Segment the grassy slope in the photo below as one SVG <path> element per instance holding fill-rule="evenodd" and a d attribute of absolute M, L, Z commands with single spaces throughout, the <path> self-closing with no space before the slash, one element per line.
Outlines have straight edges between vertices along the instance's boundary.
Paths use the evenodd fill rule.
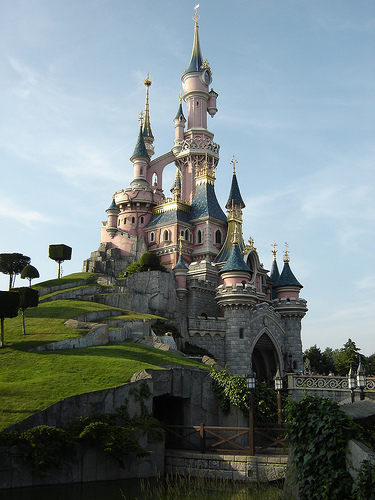
<path fill-rule="evenodd" d="M 67 319 L 76 317 L 90 311 L 108 310 L 108 306 L 90 302 L 67 300 L 42 303 L 36 308 L 31 308 L 26 311 L 26 335 L 22 335 L 21 316 L 5 320 L 5 337 L 6 347 L 0 350 L 0 430 L 66 397 L 87 392 L 113 387 L 128 382 L 134 372 L 146 368 L 157 368 L 161 365 L 171 364 L 198 365 L 182 357 L 130 342 L 125 342 L 90 348 L 39 353 L 28 353 L 27 349 L 49 342 L 85 335 L 88 330 L 70 329 L 63 324 Z M 119 310 L 119 316 L 125 314 L 126 319 L 138 319 L 153 316 Z M 74 283 L 78 278 L 72 280 L 71 275 L 66 277 Z"/>

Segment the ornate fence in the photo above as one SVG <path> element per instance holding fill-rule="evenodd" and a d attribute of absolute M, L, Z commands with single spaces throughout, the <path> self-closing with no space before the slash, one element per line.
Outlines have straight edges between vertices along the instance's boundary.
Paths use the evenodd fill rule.
<path fill-rule="evenodd" d="M 301 390 L 324 391 L 337 391 L 350 393 L 348 386 L 348 381 L 347 377 L 329 376 L 303 375 L 288 374 L 288 390 Z M 367 379 L 366 386 L 364 392 L 375 392 L 375 378 L 373 377 Z"/>

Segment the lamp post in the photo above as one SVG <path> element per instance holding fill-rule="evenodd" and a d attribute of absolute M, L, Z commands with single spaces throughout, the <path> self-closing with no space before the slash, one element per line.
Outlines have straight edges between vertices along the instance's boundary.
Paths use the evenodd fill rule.
<path fill-rule="evenodd" d="M 283 388 L 283 381 L 281 376 L 280 373 L 279 367 L 278 366 L 276 374 L 274 379 L 275 389 L 277 392 L 277 397 L 278 417 L 278 425 L 282 425 L 282 415 L 281 413 L 282 409 L 281 392 L 280 392 Z"/>
<path fill-rule="evenodd" d="M 246 376 L 246 385 L 249 392 L 249 452 L 251 456 L 254 456 L 254 396 L 253 391 L 255 388 L 255 378 L 251 369 L 250 371 Z"/>
<path fill-rule="evenodd" d="M 361 359 L 360 359 L 358 367 L 357 376 L 357 384 L 360 390 L 360 401 L 364 400 L 365 396 L 364 395 L 364 391 L 366 384 L 366 379 L 365 372 Z"/>
<path fill-rule="evenodd" d="M 348 388 L 350 389 L 351 393 L 351 403 L 354 403 L 355 398 L 354 391 L 355 387 L 356 389 L 356 381 L 355 374 L 351 363 L 350 365 L 350 369 L 348 375 Z"/>

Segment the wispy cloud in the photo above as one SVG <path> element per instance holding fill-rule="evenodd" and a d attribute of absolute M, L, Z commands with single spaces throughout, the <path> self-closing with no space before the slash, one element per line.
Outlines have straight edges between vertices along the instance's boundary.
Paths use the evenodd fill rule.
<path fill-rule="evenodd" d="M 7 218 L 7 220 L 16 220 L 18 225 L 23 225 L 31 228 L 40 223 L 48 223 L 51 221 L 49 216 L 43 213 L 33 210 L 22 209 L 17 201 L 8 199 L 6 200 L 2 199 L 4 200 L 0 200 L 0 216 L 3 216 Z M 15 211 L 15 205 L 18 208 Z"/>

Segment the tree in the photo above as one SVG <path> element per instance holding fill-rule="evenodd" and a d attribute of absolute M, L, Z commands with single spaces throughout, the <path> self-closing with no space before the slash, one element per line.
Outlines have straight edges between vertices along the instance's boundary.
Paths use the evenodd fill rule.
<path fill-rule="evenodd" d="M 348 340 L 341 349 L 337 349 L 332 352 L 333 359 L 335 366 L 335 371 L 344 377 L 348 374 L 351 364 L 353 365 L 353 369 L 356 370 L 358 366 L 359 354 L 360 348 L 357 347 L 355 343 L 349 338 Z"/>
<path fill-rule="evenodd" d="M 57 262 L 58 262 L 58 279 L 60 279 L 61 275 L 61 263 L 65 261 L 66 260 L 71 260 L 72 248 L 66 245 L 62 244 L 58 244 L 56 245 L 49 245 L 49 258 Z"/>
<path fill-rule="evenodd" d="M 12 292 L 0 291 L 0 308 L 1 330 L 1 338 L 0 347 L 5 347 L 4 338 L 4 319 L 7 318 L 17 317 L 18 313 L 20 298 L 20 294 L 17 292 Z"/>
<path fill-rule="evenodd" d="M 28 279 L 29 281 L 29 286 L 31 289 L 31 280 L 34 279 L 39 278 L 40 275 L 39 274 L 38 270 L 33 266 L 29 264 L 23 268 L 23 269 L 20 275 L 21 279 Z"/>
<path fill-rule="evenodd" d="M 0 256 L 0 272 L 9 275 L 9 291 L 13 287 L 16 275 L 21 273 L 21 272 L 26 265 L 30 263 L 31 259 L 23 254 L 17 253 L 2 253 Z"/>
<path fill-rule="evenodd" d="M 326 374 L 334 370 L 335 366 L 332 357 L 332 348 L 327 347 L 323 353 L 322 353 L 320 348 L 315 345 L 304 351 L 304 358 L 309 360 L 310 364 L 311 370 L 317 373 L 321 374 L 325 373 Z"/>
<path fill-rule="evenodd" d="M 38 291 L 27 287 L 23 287 L 18 289 L 19 295 L 19 308 L 22 312 L 22 330 L 23 334 L 26 334 L 25 327 L 25 310 L 30 307 L 37 307 L 38 305 L 39 294 Z"/>
<path fill-rule="evenodd" d="M 151 252 L 146 252 L 146 253 L 142 255 L 139 261 L 140 267 L 141 265 L 142 271 L 159 270 L 160 266 L 160 260 L 159 258 L 155 253 Z"/>

